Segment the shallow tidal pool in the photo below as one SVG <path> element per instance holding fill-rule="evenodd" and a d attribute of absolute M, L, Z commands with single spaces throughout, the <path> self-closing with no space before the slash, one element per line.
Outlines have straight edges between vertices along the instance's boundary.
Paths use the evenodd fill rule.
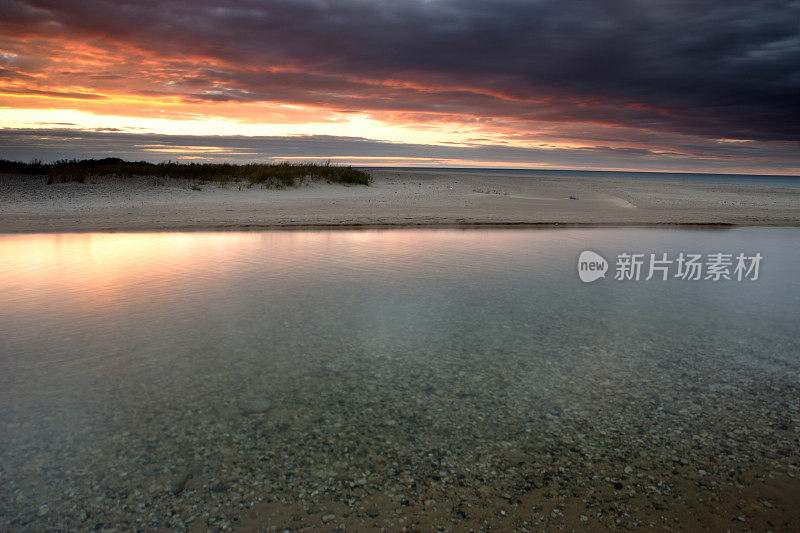
<path fill-rule="evenodd" d="M 628 527 L 795 529 L 800 477 L 800 228 L 683 229 L 637 228 L 557 229 L 433 229 L 30 235 L 0 235 L 0 530 L 91 529 L 337 529 L 512 529 Z M 646 279 L 649 253 L 676 258 L 679 253 L 762 255 L 758 279 L 681 280 Z M 578 278 L 578 256 L 590 249 L 609 261 L 606 278 L 585 284 Z M 622 253 L 645 253 L 641 280 L 614 280 L 617 257 Z"/>

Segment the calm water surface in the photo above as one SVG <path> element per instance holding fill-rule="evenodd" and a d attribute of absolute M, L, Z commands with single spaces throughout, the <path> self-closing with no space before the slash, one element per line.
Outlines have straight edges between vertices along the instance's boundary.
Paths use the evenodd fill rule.
<path fill-rule="evenodd" d="M 260 501 L 291 501 L 327 496 L 355 506 L 372 491 L 403 499 L 440 498 L 474 485 L 509 486 L 575 454 L 592 457 L 593 470 L 626 477 L 604 451 L 657 476 L 674 469 L 675 454 L 725 483 L 747 468 L 784 470 L 796 468 L 800 369 L 800 229 L 746 228 L 727 230 L 626 229 L 290 231 L 235 233 L 0 235 L 0 528 L 116 525 L 122 527 L 223 527 L 243 519 L 243 510 Z M 612 259 L 619 251 L 761 253 L 764 257 L 758 282 L 619 281 L 580 282 L 575 271 L 578 254 L 587 247 Z M 703 431 L 708 438 L 699 443 L 686 436 Z"/>
<path fill-rule="evenodd" d="M 647 172 L 601 171 L 564 170 L 530 169 L 450 168 L 424 167 L 425 172 L 439 173 L 440 172 L 452 174 L 455 169 L 460 173 L 493 173 L 510 174 L 534 179 L 538 177 L 562 177 L 591 178 L 602 179 L 606 178 L 684 182 L 689 183 L 715 183 L 770 186 L 783 187 L 800 187 L 800 176 L 784 175 L 726 174 L 673 172 Z M 398 167 L 403 170 L 420 171 L 419 167 Z M 369 170 L 386 170 L 386 167 L 374 167 Z"/>

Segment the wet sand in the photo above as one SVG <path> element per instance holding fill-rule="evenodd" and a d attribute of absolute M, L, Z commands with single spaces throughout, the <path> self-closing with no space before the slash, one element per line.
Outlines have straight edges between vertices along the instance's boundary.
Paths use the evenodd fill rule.
<path fill-rule="evenodd" d="M 423 171 L 389 169 L 373 171 L 374 183 L 368 187 L 313 183 L 286 190 L 273 190 L 229 184 L 198 184 L 183 180 L 125 179 L 104 178 L 96 183 L 71 183 L 47 185 L 44 178 L 0 176 L 0 232 L 84 232 L 89 231 L 230 230 L 290 227 L 449 225 L 607 225 L 708 224 L 800 226 L 800 188 L 600 178 L 546 177 L 533 178 L 501 173 L 459 173 L 453 170 Z"/>

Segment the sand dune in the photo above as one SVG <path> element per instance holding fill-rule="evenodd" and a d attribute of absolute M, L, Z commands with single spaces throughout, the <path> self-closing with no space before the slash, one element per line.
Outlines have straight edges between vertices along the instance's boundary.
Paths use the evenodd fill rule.
<path fill-rule="evenodd" d="M 373 172 L 374 184 L 369 187 L 315 183 L 284 191 L 203 183 L 202 190 L 193 190 L 188 180 L 167 180 L 157 186 L 152 179 L 103 179 L 98 183 L 74 183 L 47 185 L 43 178 L 0 176 L 0 232 L 45 232 L 246 229 L 293 226 L 532 224 L 640 225 L 671 224 L 800 225 L 800 188 L 599 178 L 547 177 L 534 178 L 504 173 L 460 173 L 456 171 L 422 171 L 387 169 Z"/>

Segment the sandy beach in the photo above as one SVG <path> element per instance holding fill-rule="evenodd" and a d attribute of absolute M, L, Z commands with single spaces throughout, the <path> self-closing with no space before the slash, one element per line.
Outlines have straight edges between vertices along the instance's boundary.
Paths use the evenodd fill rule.
<path fill-rule="evenodd" d="M 754 226 L 800 226 L 800 188 L 646 180 L 547 176 L 534 178 L 501 172 L 460 173 L 456 170 L 410 170 L 386 169 L 371 172 L 375 181 L 370 187 L 312 183 L 282 190 L 171 179 L 136 178 L 128 179 L 103 178 L 94 183 L 47 184 L 45 178 L 7 175 L 0 177 L 0 233 L 51 232 L 233 230 L 284 227 L 451 225 L 623 225 L 724 224 Z"/>

